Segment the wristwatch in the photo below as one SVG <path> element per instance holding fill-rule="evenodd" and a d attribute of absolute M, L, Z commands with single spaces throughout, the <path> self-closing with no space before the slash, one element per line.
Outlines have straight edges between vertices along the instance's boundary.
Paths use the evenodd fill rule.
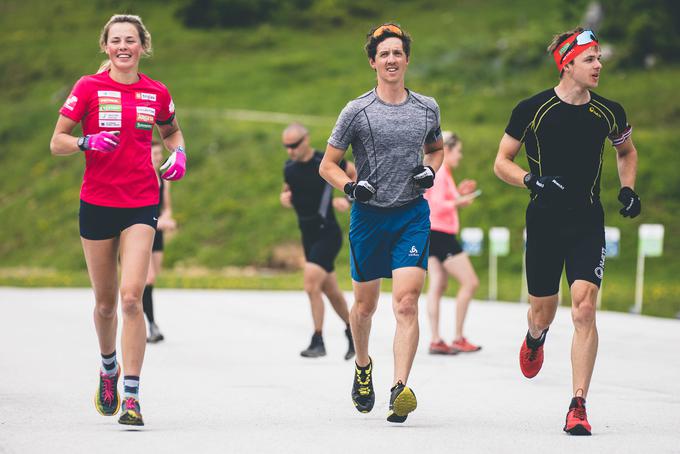
<path fill-rule="evenodd" d="M 80 150 L 84 151 L 88 150 L 89 146 L 89 135 L 84 135 L 86 136 L 79 137 L 77 141 L 77 145 Z"/>
<path fill-rule="evenodd" d="M 534 175 L 530 172 L 523 177 L 523 181 L 524 185 L 528 188 L 532 188 L 530 186 L 531 181 L 534 179 Z"/>

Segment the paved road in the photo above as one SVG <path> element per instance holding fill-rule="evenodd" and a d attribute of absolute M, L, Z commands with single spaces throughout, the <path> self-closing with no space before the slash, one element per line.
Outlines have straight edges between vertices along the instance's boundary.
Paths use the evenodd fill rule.
<path fill-rule="evenodd" d="M 600 347 L 588 408 L 595 435 L 591 437 L 569 437 L 561 431 L 571 394 L 569 352 L 572 327 L 568 310 L 561 310 L 547 340 L 544 370 L 531 382 L 520 375 L 516 358 L 525 328 L 526 305 L 482 302 L 473 304 L 467 328 L 470 339 L 485 346 L 479 353 L 449 357 L 428 356 L 424 301 L 421 306 L 421 344 L 410 381 L 420 405 L 403 426 L 385 422 L 392 371 L 391 342 L 394 326 L 388 294 L 384 294 L 374 322 L 372 342 L 377 400 L 372 414 L 357 414 L 349 398 L 353 366 L 342 359 L 345 348 L 342 324 L 328 308 L 325 330 L 328 357 L 312 360 L 297 356 L 310 338 L 307 300 L 301 292 L 156 290 L 157 318 L 168 341 L 148 347 L 141 383 L 142 408 L 147 425 L 141 431 L 131 431 L 94 411 L 92 399 L 97 383 L 98 351 L 91 319 L 92 297 L 90 289 L 0 289 L 0 453 L 121 452 L 173 453 L 178 452 L 383 453 L 454 452 L 571 453 L 680 452 L 680 322 L 616 313 L 599 313 Z M 454 302 L 445 299 L 442 318 L 453 318 Z"/>

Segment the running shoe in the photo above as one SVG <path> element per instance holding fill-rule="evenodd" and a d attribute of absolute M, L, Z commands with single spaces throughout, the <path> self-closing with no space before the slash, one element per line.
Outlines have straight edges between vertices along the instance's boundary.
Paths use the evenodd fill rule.
<path fill-rule="evenodd" d="M 120 376 L 121 367 L 118 364 L 118 369 L 116 373 L 110 375 L 106 374 L 100 369 L 100 373 L 99 386 L 94 398 L 94 403 L 97 410 L 101 415 L 108 416 L 115 415 L 119 410 L 121 402 L 117 388 L 117 383 Z"/>
<path fill-rule="evenodd" d="M 164 340 L 164 336 L 163 335 L 160 331 L 158 327 L 155 323 L 150 323 L 149 326 L 147 341 L 147 343 L 157 343 Z"/>
<path fill-rule="evenodd" d="M 462 338 L 453 341 L 451 345 L 451 349 L 457 352 L 466 353 L 479 351 L 483 347 L 472 344 L 464 337 L 460 337 Z"/>
<path fill-rule="evenodd" d="M 345 331 L 346 336 L 348 340 L 348 349 L 344 357 L 345 360 L 349 360 L 355 356 L 355 350 L 352 335 L 351 330 L 348 326 Z"/>
<path fill-rule="evenodd" d="M 524 376 L 528 378 L 532 378 L 536 376 L 541 369 L 544 358 L 544 352 L 543 345 L 547 329 L 543 331 L 540 339 L 536 340 L 540 345 L 532 347 L 529 346 L 527 342 L 527 336 L 524 340 L 520 350 L 519 357 L 520 367 Z"/>
<path fill-rule="evenodd" d="M 118 421 L 119 423 L 124 425 L 143 426 L 144 424 L 141 412 L 140 407 L 139 401 L 132 397 L 128 397 L 123 404 L 123 409 Z"/>
<path fill-rule="evenodd" d="M 355 362 L 355 371 L 351 396 L 352 396 L 352 400 L 357 410 L 362 413 L 367 413 L 371 411 L 375 402 L 375 397 L 372 380 L 372 359 L 366 368 L 360 368 Z"/>
<path fill-rule="evenodd" d="M 313 358 L 318 357 L 325 356 L 326 352 L 324 342 L 321 334 L 317 334 L 315 333 L 312 337 L 311 342 L 309 346 L 306 350 L 301 351 L 300 354 L 303 357 Z"/>
<path fill-rule="evenodd" d="M 400 381 L 391 389 L 391 394 L 387 419 L 387 421 L 395 423 L 402 423 L 407 419 L 407 415 L 416 409 L 417 405 L 417 401 L 414 392 Z"/>
<path fill-rule="evenodd" d="M 574 397 L 572 399 L 566 419 L 565 425 L 563 430 L 572 435 L 584 435 L 588 436 L 591 435 L 591 425 L 588 423 L 587 418 L 585 404 L 585 399 L 581 397 Z"/>
<path fill-rule="evenodd" d="M 442 340 L 436 342 L 431 342 L 429 348 L 429 354 L 438 355 L 447 355 L 456 354 L 459 352 L 454 350 L 447 344 Z"/>

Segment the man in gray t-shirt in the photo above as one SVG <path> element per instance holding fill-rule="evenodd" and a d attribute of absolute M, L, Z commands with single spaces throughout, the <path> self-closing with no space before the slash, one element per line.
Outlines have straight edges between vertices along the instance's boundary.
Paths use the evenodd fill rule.
<path fill-rule="evenodd" d="M 375 400 L 372 378 L 372 363 L 368 350 L 372 316 L 376 309 L 380 290 L 381 278 L 393 278 L 393 304 L 397 325 L 394 341 L 395 368 L 387 421 L 401 423 L 417 406 L 415 394 L 406 384 L 418 345 L 418 298 L 424 283 L 429 245 L 429 206 L 421 195 L 433 184 L 435 171 L 440 167 L 443 159 L 439 109 L 434 99 L 413 92 L 405 88 L 404 79 L 410 56 L 410 37 L 396 24 L 382 24 L 367 34 L 366 49 L 370 66 L 376 71 L 377 85 L 375 89 L 348 103 L 340 115 L 331 135 L 319 170 L 322 177 L 356 201 L 352 207 L 350 229 L 351 269 L 355 299 L 350 315 L 350 322 L 357 355 L 352 400 L 358 411 L 366 413 L 372 410 Z M 350 144 L 356 162 L 357 182 L 353 181 L 338 165 Z"/>

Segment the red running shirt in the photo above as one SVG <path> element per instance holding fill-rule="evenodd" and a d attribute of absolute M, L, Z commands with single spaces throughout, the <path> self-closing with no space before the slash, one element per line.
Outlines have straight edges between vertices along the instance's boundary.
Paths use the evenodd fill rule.
<path fill-rule="evenodd" d="M 170 124 L 174 118 L 174 105 L 166 86 L 139 72 L 139 82 L 127 85 L 112 80 L 107 71 L 99 74 L 84 76 L 78 80 L 59 113 L 77 122 L 81 122 L 84 135 L 93 134 L 103 131 L 120 131 L 120 143 L 114 152 L 85 151 L 86 164 L 80 196 L 83 201 L 95 205 L 111 207 L 134 208 L 159 204 L 159 182 L 151 160 L 151 143 L 154 124 Z"/>

